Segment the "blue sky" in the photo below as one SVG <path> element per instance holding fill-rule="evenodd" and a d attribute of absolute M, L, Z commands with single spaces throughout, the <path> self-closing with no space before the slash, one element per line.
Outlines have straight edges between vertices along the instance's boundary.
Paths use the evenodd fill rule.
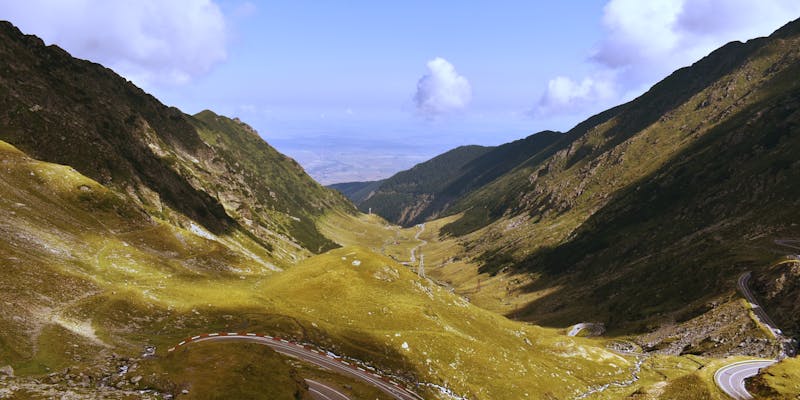
<path fill-rule="evenodd" d="M 636 96 L 676 68 L 687 65 L 724 43 L 765 35 L 800 15 L 800 2 L 793 0 L 655 0 L 644 2 L 638 0 L 449 2 L 411 1 L 396 2 L 352 1 L 345 2 L 297 1 L 182 0 L 170 1 L 33 0 L 0 4 L 0 18 L 10 20 L 27 33 L 36 34 L 76 55 L 108 65 L 162 100 L 191 114 L 207 108 L 248 122 L 273 146 L 296 159 L 322 183 L 381 178 L 462 144 L 497 145 L 546 129 L 566 130 L 592 114 Z"/>

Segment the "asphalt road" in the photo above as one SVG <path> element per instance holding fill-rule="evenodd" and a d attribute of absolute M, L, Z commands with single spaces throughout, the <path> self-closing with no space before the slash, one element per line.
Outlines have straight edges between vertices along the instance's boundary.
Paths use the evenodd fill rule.
<path fill-rule="evenodd" d="M 169 350 L 171 352 L 178 348 L 195 342 L 208 341 L 248 341 L 269 346 L 275 351 L 330 370 L 344 375 L 353 377 L 374 386 L 398 400 L 423 400 L 420 396 L 405 388 L 400 384 L 386 377 L 380 375 L 375 371 L 368 370 L 342 359 L 313 348 L 271 336 L 253 333 L 211 333 L 195 336 L 185 340 Z M 340 400 L 348 398 L 333 389 L 313 380 L 315 384 L 311 393 L 317 400 Z"/>
<path fill-rule="evenodd" d="M 305 379 L 305 381 L 309 387 L 309 391 L 312 397 L 316 400 L 350 400 L 350 398 L 338 391 L 331 387 L 317 381 L 309 379 Z"/>
<path fill-rule="evenodd" d="M 759 370 L 775 363 L 775 360 L 751 360 L 730 364 L 719 369 L 715 374 L 714 378 L 718 387 L 732 398 L 738 400 L 751 399 L 754 397 L 746 390 L 745 383 L 746 379 L 758 374 Z M 773 332 L 780 333 L 774 322 L 769 317 L 759 304 L 750 290 L 748 284 L 752 273 L 748 271 L 740 276 L 737 282 L 738 289 L 751 305 L 753 311 L 761 322 L 768 326 Z"/>
<path fill-rule="evenodd" d="M 773 360 L 751 360 L 734 363 L 721 368 L 715 373 L 714 378 L 717 385 L 720 389 L 734 399 L 739 400 L 753 399 L 753 396 L 745 389 L 745 379 L 757 375 L 759 370 L 777 362 Z"/>
<path fill-rule="evenodd" d="M 754 312 L 762 322 L 775 332 L 780 332 L 775 324 L 759 304 L 750 290 L 748 284 L 751 277 L 751 272 L 747 272 L 742 274 L 739 278 L 737 284 L 740 291 L 751 305 Z"/>

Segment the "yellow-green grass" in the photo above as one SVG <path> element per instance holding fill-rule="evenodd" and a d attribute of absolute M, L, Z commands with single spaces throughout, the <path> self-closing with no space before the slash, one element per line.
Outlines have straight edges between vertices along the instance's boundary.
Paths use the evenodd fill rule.
<path fill-rule="evenodd" d="M 800 398 L 800 360 L 796 358 L 787 358 L 763 370 L 754 378 L 748 381 L 747 386 L 752 393 L 757 394 L 759 398 L 772 399 L 795 399 Z"/>
<path fill-rule="evenodd" d="M 478 273 L 475 261 L 465 257 L 463 243 L 450 237 L 440 237 L 439 229 L 459 216 L 453 216 L 427 222 L 420 238 L 428 242 L 419 251 L 425 255 L 426 273 L 437 281 L 454 287 L 456 293 L 470 298 L 471 302 L 499 313 L 512 314 L 514 309 L 527 303 L 534 297 L 546 294 L 541 291 L 534 293 L 519 293 L 515 289 L 530 282 L 536 277 L 522 277 L 501 273 L 494 276 Z M 670 398 L 678 392 L 683 392 L 686 396 L 680 398 L 702 398 L 699 393 L 706 393 L 713 398 L 723 398 L 713 382 L 713 372 L 721 365 L 720 361 L 693 356 L 674 356 L 654 355 L 647 358 L 642 367 L 641 380 L 634 385 L 621 389 L 608 388 L 607 393 L 611 398 L 630 395 L 640 389 L 643 394 L 652 388 L 652 393 L 646 398 Z M 694 389 L 690 391 L 681 391 L 680 387 L 691 384 Z M 478 279 L 481 279 L 480 290 L 476 292 Z M 694 385 L 697 381 L 702 381 L 702 386 Z M 408 228 L 415 232 L 418 228 Z"/>
<path fill-rule="evenodd" d="M 77 317 L 69 316 L 70 311 L 84 301 L 101 295 L 118 293 L 141 305 L 162 304 L 166 307 L 179 307 L 181 303 L 179 288 L 199 282 L 212 286 L 216 282 L 239 285 L 252 276 L 263 277 L 272 271 L 249 255 L 218 241 L 208 240 L 166 221 L 152 220 L 120 196 L 68 167 L 32 160 L 6 143 L 0 142 L 0 208 L 4 217 L 0 222 L 0 264 L 3 268 L 0 283 L 0 358 L 26 371 L 43 372 L 62 365 L 48 348 L 59 340 L 49 340 L 51 331 L 81 336 L 97 342 L 91 311 Z M 236 304 L 235 297 L 220 294 L 217 298 Z M 85 355 L 88 359 L 97 352 L 86 347 Z M 196 291 L 185 296 L 198 296 Z"/>
<path fill-rule="evenodd" d="M 548 393 L 561 397 L 571 397 L 587 387 L 586 382 L 602 383 L 625 377 L 632 365 L 631 360 L 615 355 L 589 340 L 565 337 L 555 331 L 512 321 L 474 306 L 429 281 L 420 279 L 417 275 L 387 257 L 378 255 L 360 247 L 346 247 L 311 258 L 265 282 L 265 291 L 272 293 L 276 307 L 303 320 L 311 321 L 330 335 L 343 340 L 342 350 L 363 359 L 379 360 L 380 365 L 390 366 L 398 373 L 412 373 L 418 379 L 451 386 L 456 391 L 476 398 L 509 399 Z"/>
<path fill-rule="evenodd" d="M 326 369 L 292 359 L 288 359 L 289 364 L 293 366 L 303 378 L 310 379 L 324 384 L 344 394 L 353 399 L 386 400 L 393 400 L 394 398 L 374 386 L 359 380 L 334 373 Z"/>
<path fill-rule="evenodd" d="M 144 359 L 137 368 L 129 370 L 127 374 L 131 378 L 139 376 L 143 379 L 137 383 L 138 389 L 154 389 L 161 393 L 170 394 L 180 399 L 239 399 L 290 400 L 311 399 L 302 376 L 281 356 L 268 347 L 253 343 L 210 343 L 199 343 L 184 347 L 166 357 Z"/>
<path fill-rule="evenodd" d="M 343 246 L 350 246 L 355 245 L 367 247 L 374 252 L 389 256 L 400 262 L 409 262 L 411 249 L 419 245 L 420 241 L 415 239 L 418 228 L 402 228 L 391 224 L 376 214 L 365 214 L 361 213 L 354 215 L 337 212 L 332 212 L 323 216 L 318 223 L 318 227 L 321 232 Z"/>
<path fill-rule="evenodd" d="M 428 242 L 417 251 L 425 256 L 425 271 L 428 276 L 445 285 L 453 288 L 455 292 L 469 298 L 472 303 L 480 307 L 500 314 L 513 316 L 515 311 L 538 298 L 558 289 L 554 287 L 534 292 L 519 290 L 535 280 L 535 275 L 522 275 L 503 272 L 493 275 L 479 272 L 480 263 L 471 256 L 475 251 L 467 251 L 464 245 L 464 240 L 440 235 L 442 227 L 460 218 L 460 214 L 425 222 L 425 229 L 419 237 Z M 491 234 L 491 227 L 482 229 L 469 236 L 475 239 Z"/>

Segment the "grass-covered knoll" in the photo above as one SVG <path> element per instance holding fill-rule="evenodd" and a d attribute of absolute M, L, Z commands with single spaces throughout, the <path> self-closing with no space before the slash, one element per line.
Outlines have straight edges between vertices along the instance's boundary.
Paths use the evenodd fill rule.
<path fill-rule="evenodd" d="M 769 399 L 793 399 L 800 398 L 800 361 L 796 358 L 787 358 L 763 370 L 755 377 L 747 381 L 747 387 L 750 392 L 756 394 L 758 398 Z"/>
<path fill-rule="evenodd" d="M 477 275 L 478 266 L 473 260 L 459 258 L 463 244 L 452 238 L 441 240 L 439 233 L 440 228 L 453 220 L 455 216 L 428 222 L 418 238 L 427 242 L 417 251 L 425 255 L 426 275 L 443 287 L 453 287 L 455 293 L 471 302 L 500 313 L 511 314 L 542 293 L 520 293 L 516 296 L 506 296 L 509 290 L 520 285 L 521 276 L 503 272 L 494 276 Z M 653 353 L 645 356 L 639 376 L 640 380 L 634 384 L 608 388 L 593 398 L 623 398 L 627 396 L 640 399 L 691 399 L 698 398 L 725 399 L 713 384 L 713 372 L 726 362 L 690 355 L 678 357 Z M 401 235 L 402 239 L 397 246 L 405 250 L 417 241 L 412 239 L 420 229 L 415 227 L 399 230 L 393 233 L 379 217 L 362 215 L 358 222 L 345 223 L 344 219 L 353 217 L 347 216 L 327 219 L 328 223 L 351 226 L 359 226 L 352 235 L 346 236 L 348 244 L 356 243 L 360 240 L 375 240 L 369 247 L 384 246 L 387 252 L 392 252 L 392 240 L 388 246 L 385 241 Z M 739 315 L 732 311 L 713 317 L 706 317 L 710 321 L 697 322 L 690 326 L 679 325 L 666 333 L 672 341 L 683 340 L 687 330 L 703 325 L 713 326 L 719 321 L 733 321 L 719 326 L 720 330 L 728 329 L 740 331 L 747 324 L 754 324 L 746 314 L 744 320 L 736 319 Z M 599 345 L 606 341 L 615 342 L 619 340 L 612 335 L 588 341 Z M 416 273 L 417 262 L 407 266 L 407 271 L 412 274 Z M 734 302 L 719 309 L 735 308 L 740 302 Z M 749 328 L 741 335 L 752 336 L 754 328 Z M 355 282 L 356 278 L 346 275 L 341 280 Z M 641 339 L 622 337 L 623 342 Z M 539 393 L 540 398 L 546 395 Z"/>
<path fill-rule="evenodd" d="M 600 383 L 624 378 L 632 366 L 631 360 L 616 355 L 589 341 L 564 337 L 554 331 L 515 322 L 476 307 L 432 282 L 420 278 L 404 266 L 361 247 L 345 247 L 306 260 L 295 267 L 265 282 L 264 291 L 274 295 L 274 307 L 301 320 L 313 321 L 318 328 L 341 340 L 342 351 L 359 358 L 374 360 L 383 366 L 389 366 L 396 373 L 424 381 L 447 385 L 456 391 L 474 398 L 513 399 L 549 394 L 558 398 L 573 396 L 586 388 L 586 382 Z"/>
<path fill-rule="evenodd" d="M 141 377 L 138 386 L 174 396 L 181 399 L 224 399 L 307 400 L 312 399 L 302 378 L 294 368 L 289 365 L 285 359 L 266 346 L 250 343 L 213 343 L 194 344 L 166 357 L 144 359 L 136 368 L 127 372 L 134 377 Z"/>

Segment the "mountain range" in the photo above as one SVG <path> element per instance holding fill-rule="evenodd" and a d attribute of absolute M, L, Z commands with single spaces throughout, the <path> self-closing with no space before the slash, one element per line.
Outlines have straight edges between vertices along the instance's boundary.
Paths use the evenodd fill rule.
<path fill-rule="evenodd" d="M 206 110 L 192 116 L 164 104 L 104 66 L 76 58 L 5 22 L 0 23 L 0 215 L 0 397 L 320 399 L 310 385 L 315 381 L 350 398 L 399 398 L 362 376 L 409 387 L 408 396 L 449 399 L 589 398 L 628 399 L 725 398 L 713 379 L 715 370 L 745 357 L 780 358 L 792 355 L 797 326 L 800 172 L 800 22 L 793 21 L 768 37 L 730 43 L 662 80 L 638 98 L 595 115 L 566 132 L 545 131 L 499 146 L 461 146 L 384 180 L 320 186 L 295 161 L 276 151 L 247 123 Z M 767 398 L 795 397 L 796 358 L 788 357 L 750 382 L 749 389 Z M 193 343 L 213 336 L 269 337 L 364 373 L 342 374 L 256 344 L 221 340 Z M 752 290 L 761 306 L 745 300 Z M 774 322 L 759 316 L 762 305 Z"/>
<path fill-rule="evenodd" d="M 690 66 L 674 72 L 638 98 L 591 117 L 565 133 L 544 132 L 494 148 L 461 147 L 379 182 L 331 185 L 352 199 L 363 212 L 369 209 L 392 222 L 408 226 L 450 216 L 439 232 L 442 240 L 459 241 L 461 258 L 474 260 L 483 274 L 537 277 L 523 285 L 513 285 L 499 297 L 504 301 L 516 291 L 537 299 L 507 313 L 537 323 L 561 325 L 577 320 L 600 319 L 613 329 L 635 333 L 666 320 L 687 319 L 707 312 L 714 299 L 734 291 L 738 272 L 764 269 L 782 250 L 770 240 L 784 236 L 793 237 L 798 202 L 797 189 L 798 163 L 792 154 L 798 149 L 798 34 L 798 23 L 793 21 L 767 38 L 729 43 Z"/>

